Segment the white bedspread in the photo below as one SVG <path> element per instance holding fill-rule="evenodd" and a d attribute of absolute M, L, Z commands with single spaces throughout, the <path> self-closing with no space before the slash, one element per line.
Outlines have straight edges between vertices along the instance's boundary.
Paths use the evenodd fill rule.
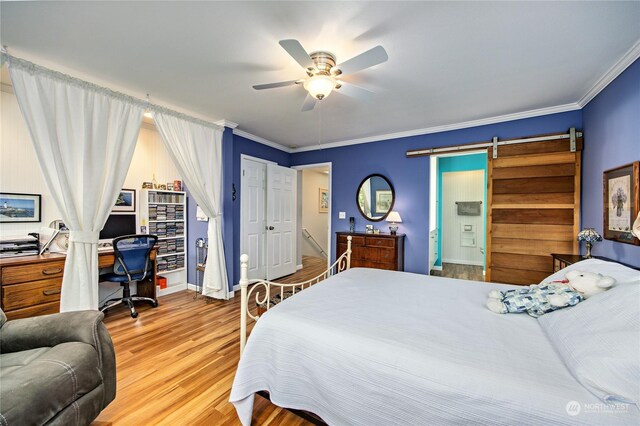
<path fill-rule="evenodd" d="M 490 312 L 484 305 L 489 290 L 506 286 L 354 267 L 284 301 L 261 317 L 251 334 L 239 364 L 230 397 L 244 426 L 251 424 L 254 392 L 267 389 L 275 405 L 311 411 L 332 425 L 530 424 L 640 424 L 640 414 L 636 406 L 606 407 L 573 378 L 550 344 L 536 320 L 526 315 L 500 315 Z M 582 411 L 574 417 L 567 414 L 567 406 L 572 400 L 579 403 Z"/>

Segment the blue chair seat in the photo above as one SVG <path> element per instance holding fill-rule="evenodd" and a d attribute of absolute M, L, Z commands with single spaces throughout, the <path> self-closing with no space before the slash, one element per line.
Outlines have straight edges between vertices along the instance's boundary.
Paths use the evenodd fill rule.
<path fill-rule="evenodd" d="M 112 282 L 118 282 L 122 283 L 125 282 L 129 282 L 128 276 L 124 275 L 120 275 L 113 273 L 109 273 L 107 274 L 102 274 L 101 276 L 101 280 Z M 145 277 L 143 273 L 139 273 L 141 274 L 137 274 L 131 275 L 131 279 L 134 281 L 138 281 L 144 279 Z"/>

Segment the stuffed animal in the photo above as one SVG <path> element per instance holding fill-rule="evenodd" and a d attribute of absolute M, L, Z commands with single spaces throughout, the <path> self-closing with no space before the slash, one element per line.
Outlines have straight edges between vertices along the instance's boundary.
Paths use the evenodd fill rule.
<path fill-rule="evenodd" d="M 613 278 L 594 273 L 572 270 L 567 273 L 565 280 L 533 285 L 520 289 L 515 289 L 503 291 L 493 290 L 489 293 L 489 297 L 486 304 L 491 311 L 502 314 L 527 312 L 531 316 L 535 318 L 546 313 L 569 306 L 573 306 L 589 297 L 607 290 L 616 282 Z"/>

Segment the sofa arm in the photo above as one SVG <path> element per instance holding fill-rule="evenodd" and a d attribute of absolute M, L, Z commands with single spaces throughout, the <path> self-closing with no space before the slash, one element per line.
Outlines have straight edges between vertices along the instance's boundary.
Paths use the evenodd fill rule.
<path fill-rule="evenodd" d="M 95 348 L 99 357 L 105 388 L 104 407 L 115 398 L 116 386 L 116 376 L 115 353 L 112 341 L 108 331 L 102 322 L 104 314 L 98 311 L 76 311 L 8 321 L 0 330 L 0 353 L 7 353 L 17 352 L 42 347 L 52 347 L 62 343 L 71 342 L 80 342 L 88 344 Z"/>

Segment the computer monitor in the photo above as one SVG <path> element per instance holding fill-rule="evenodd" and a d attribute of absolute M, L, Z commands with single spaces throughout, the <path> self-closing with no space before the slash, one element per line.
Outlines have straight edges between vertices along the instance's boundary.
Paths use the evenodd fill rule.
<path fill-rule="evenodd" d="M 99 238 L 101 242 L 111 242 L 114 238 L 125 235 L 137 234 L 137 219 L 135 214 L 110 214 L 102 230 L 100 231 Z"/>

